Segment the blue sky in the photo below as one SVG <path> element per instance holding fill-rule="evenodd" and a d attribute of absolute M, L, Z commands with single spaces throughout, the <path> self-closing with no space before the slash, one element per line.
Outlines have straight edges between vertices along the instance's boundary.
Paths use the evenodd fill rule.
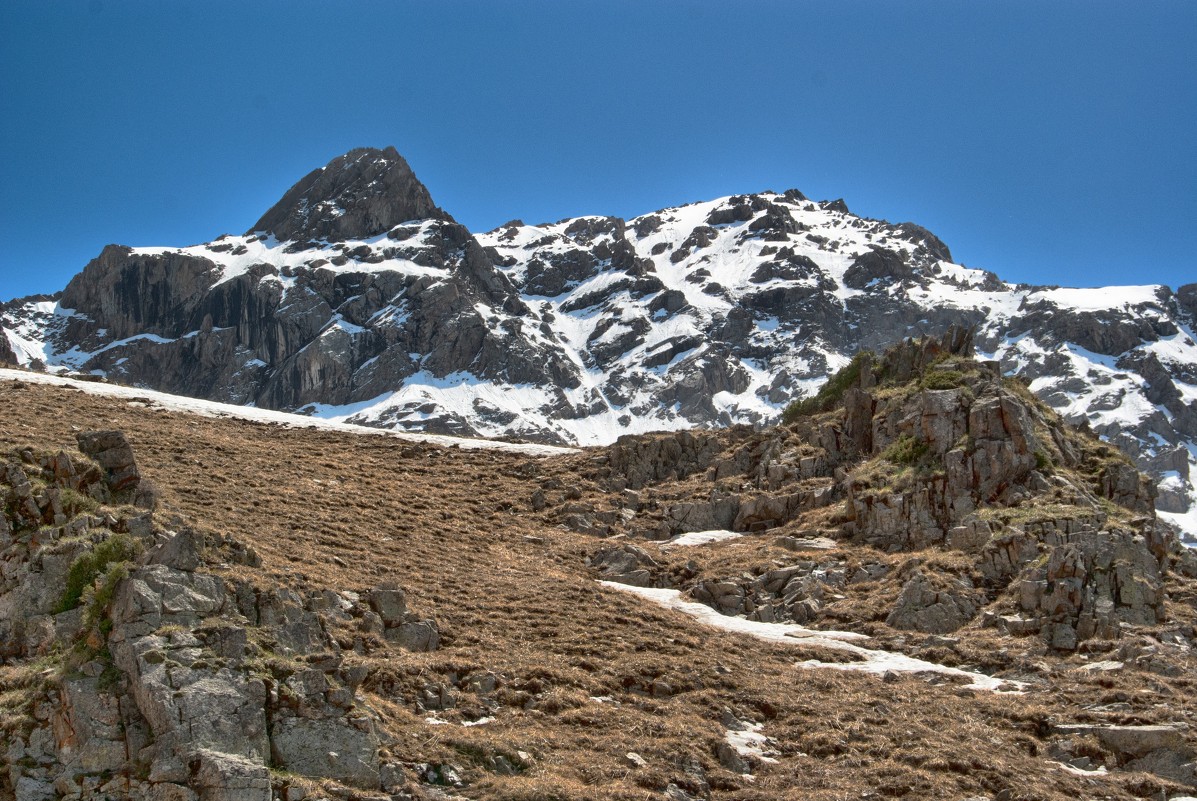
<path fill-rule="evenodd" d="M 4 0 L 0 8 L 0 299 L 59 289 L 107 244 L 186 245 L 245 230 L 298 178 L 352 147 L 395 145 L 443 207 L 476 231 L 516 218 L 536 223 L 590 212 L 625 216 L 727 194 L 797 187 L 813 198 L 843 197 L 857 214 L 922 224 L 947 241 L 957 261 L 993 270 L 1009 281 L 1079 285 L 1197 282 L 1197 3 L 1184 2 L 707 2 L 696 0 L 613 2 L 223 2 L 219 0 Z"/>

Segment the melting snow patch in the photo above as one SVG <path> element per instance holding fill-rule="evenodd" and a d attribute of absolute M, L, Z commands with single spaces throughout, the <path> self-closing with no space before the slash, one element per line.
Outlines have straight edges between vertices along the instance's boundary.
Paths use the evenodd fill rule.
<path fill-rule="evenodd" d="M 662 547 L 683 546 L 695 546 L 742 537 L 744 533 L 725 530 L 709 530 L 711 531 L 689 532 L 663 544 Z"/>
<path fill-rule="evenodd" d="M 1026 684 L 920 660 L 898 653 L 869 649 L 853 644 L 852 640 L 868 639 L 866 635 L 850 632 L 814 630 L 795 624 L 766 623 L 723 615 L 706 605 L 685 601 L 678 590 L 634 587 L 613 582 L 600 581 L 606 587 L 638 595 L 665 607 L 685 613 L 708 625 L 725 631 L 750 635 L 769 642 L 818 646 L 848 652 L 861 660 L 845 663 L 829 663 L 813 660 L 797 663 L 802 668 L 825 668 L 883 674 L 887 672 L 932 673 L 969 679 L 968 688 L 1002 693 L 1021 692 Z"/>
<path fill-rule="evenodd" d="M 484 717 L 469 721 L 462 721 L 459 725 L 463 727 L 469 727 L 485 725 L 494 721 L 495 717 Z M 431 716 L 424 719 L 424 722 L 430 725 L 454 725 L 453 722 L 435 716 Z"/>
<path fill-rule="evenodd" d="M 1104 765 L 1092 770 L 1088 770 L 1080 768 L 1060 762 L 1050 762 L 1058 767 L 1074 775 L 1086 777 L 1105 776 L 1108 772 Z"/>
<path fill-rule="evenodd" d="M 779 753 L 772 748 L 768 739 L 761 731 L 763 723 L 742 722 L 743 728 L 739 730 L 733 729 L 728 730 L 725 738 L 727 743 L 741 756 L 753 757 L 762 762 L 769 763 L 777 763 L 777 759 L 773 755 Z"/>

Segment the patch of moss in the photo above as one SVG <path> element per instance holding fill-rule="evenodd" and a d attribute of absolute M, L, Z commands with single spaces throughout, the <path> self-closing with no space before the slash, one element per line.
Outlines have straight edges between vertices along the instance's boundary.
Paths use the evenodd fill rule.
<path fill-rule="evenodd" d="M 946 390 L 958 388 L 966 385 L 965 373 L 954 369 L 932 369 L 925 373 L 920 380 L 921 388 L 928 390 Z"/>

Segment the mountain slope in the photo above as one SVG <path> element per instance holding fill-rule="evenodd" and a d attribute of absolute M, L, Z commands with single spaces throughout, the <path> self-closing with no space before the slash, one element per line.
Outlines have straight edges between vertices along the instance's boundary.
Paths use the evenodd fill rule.
<path fill-rule="evenodd" d="M 442 801 L 446 798 L 713 801 L 859 797 L 1052 799 L 1178 797 L 1197 787 L 1193 656 L 1197 554 L 1176 551 L 1153 523 L 1149 498 L 1101 488 L 1111 466 L 1142 485 L 1112 448 L 1068 428 L 992 367 L 949 355 L 945 359 L 882 358 L 824 396 L 829 408 L 785 426 L 645 435 L 577 453 L 534 455 L 525 450 L 446 447 L 336 428 L 302 429 L 269 424 L 270 417 L 197 417 L 142 400 L 0 375 L 0 402 L 23 413 L 0 418 L 0 798 L 311 799 Z M 870 499 L 925 494 L 960 457 L 999 469 L 1008 490 L 949 476 L 943 530 L 887 528 L 883 516 L 860 513 Z M 701 545 L 646 540 L 644 533 L 685 528 L 730 493 L 739 495 L 735 538 Z M 910 440 L 927 446 L 921 462 L 891 447 Z M 641 580 L 636 596 L 595 579 Z M 923 429 L 914 409 L 943 412 Z M 806 508 L 792 500 L 805 494 L 829 503 Z M 770 506 L 795 512 L 790 518 L 760 516 Z M 1055 465 L 1039 464 L 1032 448 L 1050 453 Z"/>
<path fill-rule="evenodd" d="M 1030 380 L 1032 389 L 1061 412 L 1116 442 L 1157 478 L 1160 510 L 1174 522 L 1197 534 L 1197 345 L 1194 341 L 1197 285 L 1066 289 L 1006 284 L 990 273 L 955 264 L 947 247 L 924 228 L 857 217 L 841 201 L 813 202 L 797 191 L 736 196 L 664 210 L 636 218 L 586 217 L 542 225 L 511 223 L 475 237 L 439 208 L 393 148 L 349 152 L 301 180 L 246 234 L 186 248 L 106 248 L 58 297 L 14 301 L 0 310 L 0 324 L 16 361 L 100 373 L 114 381 L 217 400 L 311 413 L 378 426 L 578 444 L 608 443 L 623 433 L 768 421 L 793 400 L 809 395 L 854 353 L 955 324 L 976 325 L 978 349 Z"/>

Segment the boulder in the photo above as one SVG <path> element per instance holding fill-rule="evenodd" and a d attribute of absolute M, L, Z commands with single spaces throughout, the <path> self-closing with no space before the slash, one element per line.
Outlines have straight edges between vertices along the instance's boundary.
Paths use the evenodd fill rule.
<path fill-rule="evenodd" d="M 136 488 L 140 482 L 141 476 L 136 464 L 132 448 L 123 432 L 110 430 L 84 432 L 78 433 L 76 437 L 80 451 L 94 460 L 106 471 L 106 479 L 109 489 L 115 492 Z"/>
<path fill-rule="evenodd" d="M 272 796 L 269 772 L 265 765 L 243 757 L 204 749 L 199 749 L 190 760 L 192 776 L 191 784 L 198 792 L 200 801 L 271 801 Z"/>
<path fill-rule="evenodd" d="M 955 586 L 949 589 L 938 588 L 929 576 L 920 571 L 910 578 L 904 585 L 896 605 L 886 619 L 887 625 L 899 629 L 915 630 L 935 634 L 946 634 L 957 630 L 969 622 L 976 616 L 980 604 L 977 595 L 969 586 Z"/>
<path fill-rule="evenodd" d="M 387 627 L 394 627 L 406 620 L 407 610 L 404 591 L 396 584 L 388 583 L 366 593 L 366 599 L 370 606 L 381 618 Z"/>
<path fill-rule="evenodd" d="M 387 640 L 393 642 L 405 650 L 416 652 L 428 652 L 436 650 L 439 646 L 440 638 L 439 630 L 435 622 L 430 620 L 406 622 L 386 631 L 385 636 Z"/>
<path fill-rule="evenodd" d="M 288 717 L 275 722 L 271 735 L 273 757 L 277 763 L 296 774 L 316 778 L 332 778 L 363 789 L 378 789 L 380 784 L 379 740 L 369 719 L 363 717 L 350 720 L 336 719 L 311 719 Z"/>
<path fill-rule="evenodd" d="M 601 548 L 587 559 L 589 566 L 598 570 L 602 579 L 633 586 L 648 587 L 656 586 L 658 582 L 655 574 L 662 568 L 645 550 L 630 544 Z"/>

